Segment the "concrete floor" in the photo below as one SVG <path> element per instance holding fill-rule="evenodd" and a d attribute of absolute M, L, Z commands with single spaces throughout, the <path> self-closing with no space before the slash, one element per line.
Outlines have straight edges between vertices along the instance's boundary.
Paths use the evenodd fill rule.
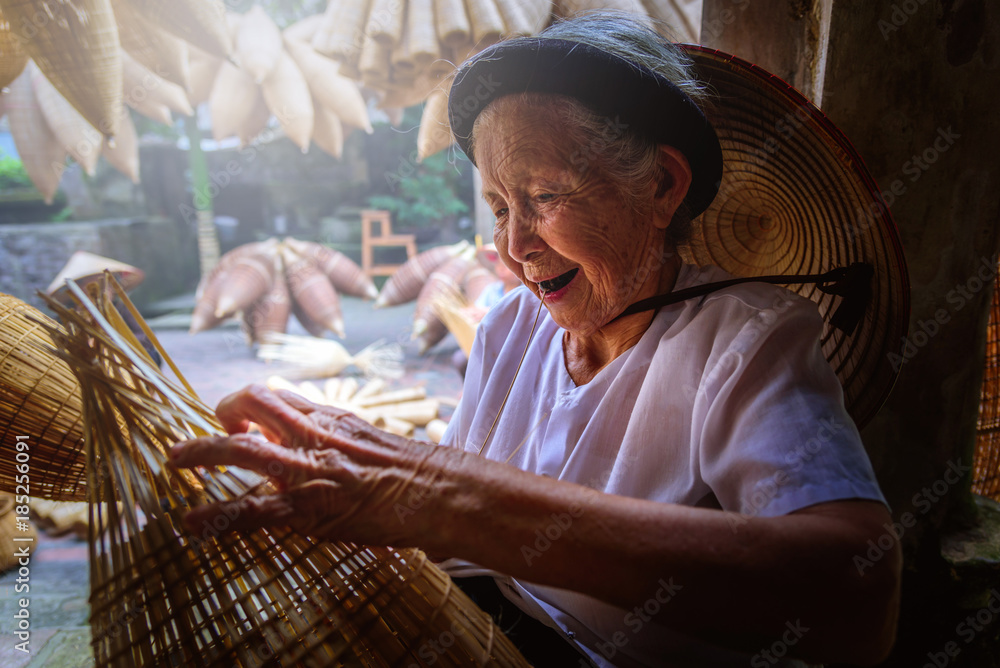
<path fill-rule="evenodd" d="M 18 575 L 14 570 L 0 575 L 0 668 L 82 667 L 94 665 L 90 647 L 89 616 L 89 580 L 87 543 L 72 537 L 51 538 L 41 534 L 30 562 L 29 593 L 15 593 Z M 203 400 L 212 407 L 228 394 L 252 382 L 265 380 L 270 375 L 287 373 L 287 368 L 258 361 L 235 324 L 191 336 L 186 333 L 193 296 L 188 296 L 160 306 L 167 313 L 150 321 L 162 345 Z M 404 377 L 390 382 L 392 386 L 425 385 L 431 395 L 457 399 L 461 389 L 461 379 L 450 363 L 458 346 L 450 335 L 426 356 L 418 357 L 416 345 L 408 340 L 414 304 L 378 310 L 372 309 L 371 303 L 345 297 L 342 304 L 347 335 L 342 343 L 352 354 L 378 339 L 401 344 L 404 354 Z M 19 609 L 18 599 L 29 597 L 30 629 L 29 653 L 18 651 L 14 613 Z M 294 320 L 288 333 L 306 334 Z M 360 375 L 356 368 L 351 367 L 344 373 Z M 447 416 L 451 412 L 446 406 L 441 412 Z"/>

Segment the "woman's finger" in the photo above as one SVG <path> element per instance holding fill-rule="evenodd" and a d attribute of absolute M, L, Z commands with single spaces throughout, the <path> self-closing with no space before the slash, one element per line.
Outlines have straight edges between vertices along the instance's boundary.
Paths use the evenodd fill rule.
<path fill-rule="evenodd" d="M 272 443 L 259 436 L 248 434 L 238 434 L 229 436 L 202 437 L 178 443 L 170 450 L 170 458 L 174 465 L 183 468 L 191 468 L 197 466 L 237 466 L 275 479 L 282 488 L 293 482 L 314 477 L 307 470 L 308 465 L 297 452 Z"/>
<path fill-rule="evenodd" d="M 262 527 L 283 526 L 290 526 L 297 515 L 291 498 L 285 494 L 271 494 L 260 496 L 249 496 L 231 501 L 219 502 L 197 507 L 188 512 L 182 520 L 186 529 L 197 536 L 204 538 L 234 531 L 251 531 Z"/>
<path fill-rule="evenodd" d="M 312 425 L 307 416 L 287 402 L 279 395 L 260 384 L 253 384 L 223 399 L 216 410 L 216 415 L 227 432 L 233 434 L 245 432 L 250 421 L 257 423 L 265 433 L 286 445 L 291 445 L 296 433 L 301 433 Z"/>

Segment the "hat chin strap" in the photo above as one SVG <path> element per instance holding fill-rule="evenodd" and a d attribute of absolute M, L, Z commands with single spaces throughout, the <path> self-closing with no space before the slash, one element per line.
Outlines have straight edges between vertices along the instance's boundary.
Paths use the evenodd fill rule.
<path fill-rule="evenodd" d="M 874 273 L 874 267 L 870 263 L 855 262 L 846 267 L 841 267 L 822 274 L 796 275 L 779 275 L 739 278 L 696 286 L 644 299 L 630 305 L 611 322 L 627 316 L 699 297 L 735 285 L 752 282 L 761 282 L 773 284 L 798 284 L 815 283 L 822 292 L 842 297 L 840 303 L 830 320 L 830 324 L 848 335 L 853 334 L 864 315 L 872 294 L 871 283 Z"/>

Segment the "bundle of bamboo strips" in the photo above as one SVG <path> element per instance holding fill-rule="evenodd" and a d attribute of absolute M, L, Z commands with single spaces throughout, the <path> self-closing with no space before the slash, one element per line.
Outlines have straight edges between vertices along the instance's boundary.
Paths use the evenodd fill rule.
<path fill-rule="evenodd" d="M 424 387 L 410 387 L 390 390 L 383 379 L 375 378 L 362 385 L 353 377 L 331 378 L 325 381 L 321 387 L 315 383 L 308 381 L 294 383 L 280 376 L 272 376 L 266 381 L 269 389 L 291 391 L 316 404 L 330 406 L 349 411 L 382 430 L 401 436 L 412 437 L 417 427 L 429 427 L 439 416 L 441 401 L 435 398 L 429 398 Z M 436 433 L 439 424 L 430 429 Z"/>
<path fill-rule="evenodd" d="M 263 360 L 291 363 L 295 368 L 295 375 L 302 378 L 331 377 L 339 374 L 353 364 L 368 377 L 390 378 L 402 376 L 402 352 L 398 345 L 376 341 L 354 355 L 350 354 L 342 345 L 335 341 L 313 337 L 304 337 L 275 333 L 259 348 L 258 355 Z"/>
<path fill-rule="evenodd" d="M 94 482 L 112 504 L 92 504 L 90 517 L 91 621 L 94 654 L 100 665 L 128 666 L 161 663 L 210 666 L 303 665 L 523 666 L 528 665 L 491 621 L 417 550 L 398 550 L 307 539 L 287 530 L 265 529 L 234 534 L 209 526 L 198 536 L 180 529 L 181 515 L 192 505 L 272 491 L 269 482 L 251 484 L 231 470 L 179 471 L 167 463 L 168 448 L 179 439 L 222 432 L 208 409 L 199 402 L 153 336 L 152 340 L 185 387 L 172 384 L 147 363 L 122 323 L 109 323 L 113 308 L 107 298 L 96 307 L 77 287 L 74 292 L 86 315 L 51 304 L 69 324 L 68 331 L 52 331 L 84 389 L 87 430 L 87 462 L 92 468 L 107 462 L 112 475 Z M 426 640 L 447 632 L 457 641 L 443 652 L 421 652 Z M 137 317 L 123 291 L 115 290 Z"/>

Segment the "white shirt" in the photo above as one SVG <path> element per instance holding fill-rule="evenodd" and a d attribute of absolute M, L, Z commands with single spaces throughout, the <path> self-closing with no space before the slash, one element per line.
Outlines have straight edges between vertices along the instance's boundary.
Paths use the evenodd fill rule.
<path fill-rule="evenodd" d="M 577 386 L 565 370 L 562 329 L 543 310 L 507 404 L 482 455 L 529 471 L 615 494 L 656 501 L 729 510 L 749 516 L 779 516 L 820 502 L 856 498 L 884 501 L 855 426 L 844 408 L 841 387 L 817 344 L 823 323 L 813 303 L 782 288 L 751 282 L 662 308 L 637 344 L 607 365 L 587 385 Z M 584 595 L 497 576 L 501 590 L 528 613 L 573 638 L 599 666 L 746 666 L 753 656 L 722 650 L 673 632 L 652 621 L 640 623 L 626 611 Z M 510 292 L 484 319 L 472 350 L 463 397 L 441 443 L 478 453 L 518 367 L 539 302 L 525 287 Z M 674 290 L 732 278 L 718 269 L 687 266 L 681 268 Z M 453 561 L 452 575 L 470 575 L 476 571 Z M 672 583 L 665 572 L 663 585 Z"/>

